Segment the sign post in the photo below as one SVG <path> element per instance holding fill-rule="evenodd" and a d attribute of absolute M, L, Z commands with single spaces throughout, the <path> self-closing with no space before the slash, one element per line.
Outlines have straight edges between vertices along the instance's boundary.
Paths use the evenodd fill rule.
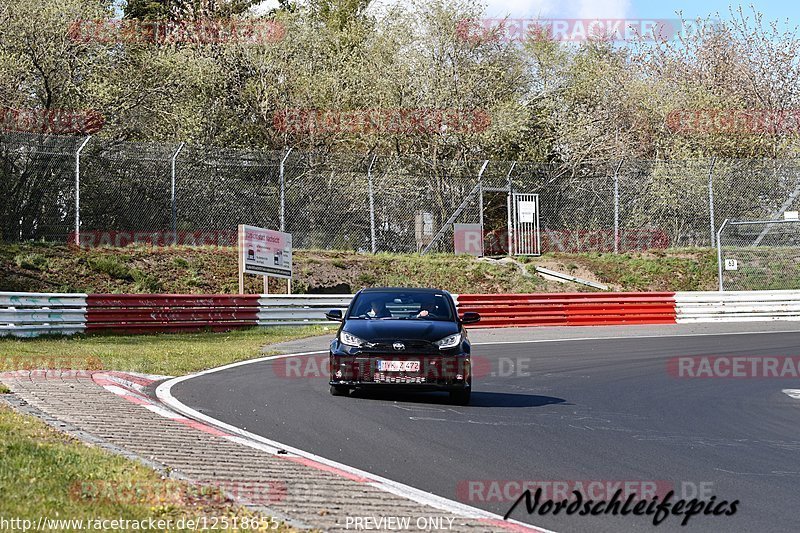
<path fill-rule="evenodd" d="M 245 225 L 238 225 L 238 232 L 239 293 L 244 295 L 244 273 L 263 276 L 263 285 L 264 294 L 269 294 L 268 277 L 276 277 L 291 280 L 292 274 L 292 238 L 291 234 Z"/>

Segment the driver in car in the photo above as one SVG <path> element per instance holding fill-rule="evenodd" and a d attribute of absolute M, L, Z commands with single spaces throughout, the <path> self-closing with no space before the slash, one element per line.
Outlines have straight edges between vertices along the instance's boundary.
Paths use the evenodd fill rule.
<path fill-rule="evenodd" d="M 370 305 L 370 309 L 367 311 L 366 315 L 372 318 L 387 318 L 391 317 L 391 314 L 386 307 L 383 301 L 377 299 L 372 301 Z"/>

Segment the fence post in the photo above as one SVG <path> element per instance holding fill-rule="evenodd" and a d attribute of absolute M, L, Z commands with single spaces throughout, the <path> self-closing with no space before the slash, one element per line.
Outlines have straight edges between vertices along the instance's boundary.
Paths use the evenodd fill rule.
<path fill-rule="evenodd" d="M 479 192 L 479 221 L 481 232 L 481 255 L 483 255 L 484 242 L 484 235 L 483 231 L 484 225 L 484 201 L 483 190 L 482 177 L 483 171 L 481 171 L 478 177 Z"/>
<path fill-rule="evenodd" d="M 75 178 L 75 244 L 80 247 L 80 154 L 86 145 L 92 137 L 91 135 L 85 139 L 76 152 L 75 159 L 76 157 Z"/>
<path fill-rule="evenodd" d="M 375 154 L 372 159 L 369 165 L 367 174 L 368 178 L 369 209 L 370 215 L 371 246 L 371 249 L 373 254 L 377 253 L 376 228 L 375 221 L 374 193 L 373 191 L 372 168 L 377 158 L 377 154 Z"/>
<path fill-rule="evenodd" d="M 709 209 L 710 220 L 711 240 L 711 247 L 715 247 L 715 220 L 714 205 L 713 182 L 713 171 L 716 157 L 714 156 L 711 160 L 708 176 L 708 187 Z M 720 285 L 721 283 L 721 273 L 720 275 Z"/>
<path fill-rule="evenodd" d="M 516 165 L 516 161 L 514 161 L 511 166 L 507 174 L 507 187 L 508 191 L 507 196 L 507 236 L 508 256 L 514 256 L 513 241 L 513 233 L 514 231 L 512 217 L 513 188 L 512 173 Z"/>
<path fill-rule="evenodd" d="M 624 156 L 619 162 L 615 169 L 613 178 L 614 194 L 614 252 L 615 254 L 619 253 L 619 240 L 620 242 L 619 233 L 619 181 L 618 179 L 619 171 L 624 161 Z"/>
<path fill-rule="evenodd" d="M 717 252 L 718 266 L 719 290 L 720 292 L 724 291 L 723 282 L 723 265 L 722 261 L 721 240 L 721 234 L 726 225 L 728 224 L 729 220 L 725 219 L 723 223 L 717 232 L 716 237 Z"/>
<path fill-rule="evenodd" d="M 186 144 L 182 142 L 173 155 L 171 159 L 171 227 L 173 234 L 173 243 L 177 244 L 178 240 L 177 235 L 177 211 L 176 188 L 176 161 L 178 156 Z"/>
<path fill-rule="evenodd" d="M 279 173 L 280 199 L 280 231 L 285 233 L 285 184 L 284 169 L 285 163 L 293 148 L 292 146 L 286 153 L 281 160 L 280 164 Z"/>

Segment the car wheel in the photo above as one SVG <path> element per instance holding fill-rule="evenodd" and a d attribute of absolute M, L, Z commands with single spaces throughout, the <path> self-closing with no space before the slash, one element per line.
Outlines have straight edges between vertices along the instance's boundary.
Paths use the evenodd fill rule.
<path fill-rule="evenodd" d="M 468 405 L 470 401 L 471 393 L 471 389 L 463 389 L 461 390 L 454 390 L 449 392 L 450 402 L 457 405 Z"/>
<path fill-rule="evenodd" d="M 347 395 L 349 391 L 349 387 L 343 386 L 331 385 L 330 388 L 330 394 L 334 396 L 345 396 Z"/>

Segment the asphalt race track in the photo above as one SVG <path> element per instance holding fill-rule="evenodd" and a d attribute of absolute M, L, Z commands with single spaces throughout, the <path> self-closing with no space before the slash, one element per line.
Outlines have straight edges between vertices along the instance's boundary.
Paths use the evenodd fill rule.
<path fill-rule="evenodd" d="M 656 528 L 648 516 L 529 516 L 521 503 L 511 517 L 562 532 L 593 531 L 797 531 L 800 501 L 800 399 L 791 399 L 781 389 L 800 389 L 800 380 L 768 378 L 680 379 L 669 373 L 667 361 L 675 356 L 736 355 L 769 356 L 800 355 L 800 332 L 756 334 L 629 338 L 475 345 L 472 355 L 486 358 L 485 376 L 476 380 L 471 406 L 450 406 L 444 394 L 357 393 L 350 397 L 331 397 L 324 376 L 287 377 L 286 359 L 245 365 L 183 381 L 171 390 L 176 399 L 205 414 L 265 437 L 455 500 L 504 515 L 514 501 L 503 498 L 497 487 L 515 487 L 505 481 L 622 481 L 655 483 L 660 493 L 665 486 L 687 496 L 741 502 L 735 516 L 694 516 L 684 528 L 680 517 L 670 516 Z M 604 328 L 572 328 L 589 337 Z M 740 331 L 758 330 L 758 325 L 747 324 Z"/>

